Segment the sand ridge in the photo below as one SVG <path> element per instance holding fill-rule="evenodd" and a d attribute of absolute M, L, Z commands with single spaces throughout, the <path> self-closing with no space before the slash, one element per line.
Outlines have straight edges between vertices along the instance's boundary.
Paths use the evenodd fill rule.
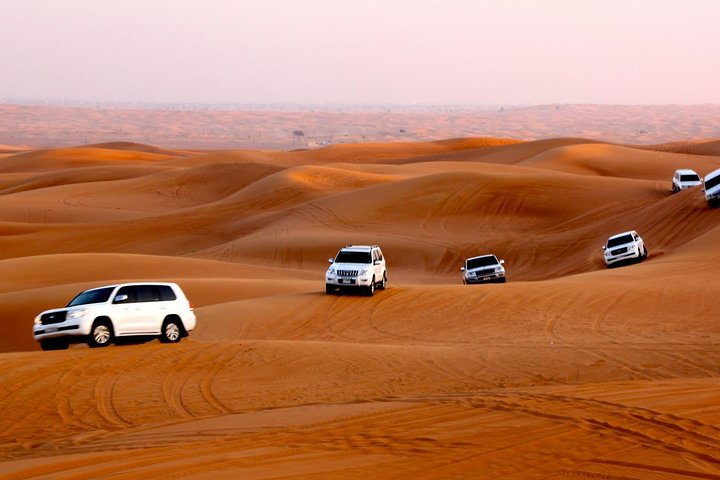
<path fill-rule="evenodd" d="M 698 187 L 672 195 L 669 182 L 675 168 L 693 168 L 702 175 L 720 166 L 713 142 L 670 142 L 646 148 L 570 137 L 521 142 L 487 137 L 431 142 L 366 143 L 296 151 L 248 150 L 217 151 L 177 150 L 125 142 L 55 149 L 10 151 L 0 158 L 0 403 L 0 475 L 4 478 L 437 478 L 720 478 L 720 367 L 717 271 L 720 264 L 720 211 L 709 209 Z M 146 338 L 97 350 L 78 344 L 64 351 L 41 352 L 31 334 L 32 318 L 43 309 L 60 306 L 84 288 L 138 279 L 176 281 L 195 305 L 199 328 L 177 346 Z M 326 260 L 347 243 L 380 243 L 388 261 L 389 287 L 373 296 L 324 294 Z M 608 236 L 631 228 L 641 232 L 651 255 L 641 264 L 605 269 L 600 250 Z M 506 260 L 507 285 L 461 286 L 459 268 L 464 257 L 491 252 Z"/>

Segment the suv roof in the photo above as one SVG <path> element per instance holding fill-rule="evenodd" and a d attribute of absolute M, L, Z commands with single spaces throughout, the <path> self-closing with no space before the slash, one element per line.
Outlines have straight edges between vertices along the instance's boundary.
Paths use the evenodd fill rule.
<path fill-rule="evenodd" d="M 494 257 L 497 261 L 497 259 L 496 255 L 492 254 L 484 254 L 486 255 L 481 255 L 473 257 L 470 257 L 466 259 L 466 262 L 470 260 L 479 259 L 477 258 Z"/>
<path fill-rule="evenodd" d="M 719 175 L 720 175 L 720 168 L 709 173 L 705 176 L 705 180 L 706 182 L 710 179 L 714 178 Z"/>
<path fill-rule="evenodd" d="M 631 234 L 636 234 L 636 231 L 632 230 L 630 231 L 628 231 L 614 235 L 608 238 L 608 240 L 626 235 Z"/>
<path fill-rule="evenodd" d="M 347 246 L 341 248 L 341 250 L 354 251 L 364 251 L 371 250 L 374 248 L 380 248 L 376 245 L 371 245 L 373 246 L 365 245 L 345 245 Z"/>
<path fill-rule="evenodd" d="M 687 174 L 693 174 L 698 175 L 696 174 L 698 173 L 691 169 L 677 169 L 676 172 L 677 173 L 682 175 Z"/>
<path fill-rule="evenodd" d="M 127 286 L 158 285 L 162 285 L 177 286 L 177 284 L 172 282 L 150 282 L 144 281 L 146 282 L 126 282 L 114 284 L 104 285 L 99 287 L 95 287 L 85 290 L 87 291 L 94 290 L 102 288 L 113 288 L 121 286 Z"/>

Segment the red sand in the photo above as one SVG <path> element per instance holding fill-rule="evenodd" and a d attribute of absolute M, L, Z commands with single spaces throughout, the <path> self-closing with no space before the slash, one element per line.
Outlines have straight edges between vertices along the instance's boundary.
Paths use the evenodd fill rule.
<path fill-rule="evenodd" d="M 344 145 L 298 152 L 264 151 L 193 152 L 122 143 L 76 148 L 25 151 L 4 147 L 0 167 L 0 470 L 1 478 L 411 478 L 572 478 L 639 479 L 720 478 L 720 288 L 720 212 L 708 208 L 698 188 L 671 195 L 669 182 L 675 168 L 692 168 L 703 174 L 720 167 L 717 142 L 680 142 L 640 148 L 566 138 L 520 143 L 480 138 L 442 142 Z M 178 281 L 196 306 L 198 329 L 178 346 L 153 341 L 93 350 L 81 344 L 58 352 L 40 352 L 31 334 L 32 318 L 43 309 L 60 306 L 81 289 L 117 281 L 146 279 Z M 346 243 L 379 243 L 388 260 L 389 288 L 371 297 L 325 295 L 322 281 L 327 259 Z M 610 234 L 636 228 L 647 242 L 651 257 L 642 264 L 608 270 L 602 265 L 600 248 Z M 503 285 L 461 286 L 459 268 L 464 257 L 492 252 L 505 259 L 509 282 Z"/>

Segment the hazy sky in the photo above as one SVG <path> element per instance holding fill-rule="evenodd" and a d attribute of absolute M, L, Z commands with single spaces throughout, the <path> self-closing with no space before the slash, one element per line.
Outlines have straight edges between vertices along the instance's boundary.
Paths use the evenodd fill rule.
<path fill-rule="evenodd" d="M 218 103 L 327 103 L 334 104 L 389 103 L 531 104 L 546 103 L 720 103 L 720 0 L 57 0 L 0 0 L 0 100 L 12 99 Z"/>

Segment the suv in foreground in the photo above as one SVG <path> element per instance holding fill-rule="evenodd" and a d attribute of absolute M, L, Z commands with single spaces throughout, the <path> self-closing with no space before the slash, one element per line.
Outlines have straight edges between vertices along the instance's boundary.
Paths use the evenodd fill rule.
<path fill-rule="evenodd" d="M 672 191 L 675 193 L 690 187 L 697 186 L 702 184 L 702 180 L 698 174 L 694 170 L 688 169 L 679 169 L 674 172 L 672 183 Z"/>
<path fill-rule="evenodd" d="M 603 247 L 605 265 L 610 266 L 622 262 L 632 260 L 641 261 L 648 257 L 648 252 L 643 240 L 634 230 L 611 236 Z"/>
<path fill-rule="evenodd" d="M 137 336 L 158 336 L 162 342 L 178 342 L 196 327 L 196 319 L 192 305 L 176 283 L 127 283 L 96 288 L 81 292 L 63 308 L 44 311 L 35 318 L 33 329 L 34 339 L 39 341 L 43 350 L 66 348 L 72 338 L 86 338 L 90 347 L 101 347 L 109 345 L 116 337 Z"/>
<path fill-rule="evenodd" d="M 703 187 L 703 192 L 710 207 L 715 208 L 720 205 L 720 169 L 718 169 L 705 176 Z"/>
<path fill-rule="evenodd" d="M 385 259 L 379 246 L 348 245 L 340 249 L 335 258 L 327 260 L 332 264 L 328 269 L 325 276 L 326 284 L 326 293 L 330 294 L 348 287 L 361 290 L 368 295 L 372 296 L 376 288 L 385 289 L 387 281 L 387 275 Z"/>
<path fill-rule="evenodd" d="M 505 260 L 498 260 L 494 254 L 489 254 L 466 259 L 460 270 L 463 272 L 463 284 L 492 283 L 506 283 L 505 270 L 503 266 Z"/>

